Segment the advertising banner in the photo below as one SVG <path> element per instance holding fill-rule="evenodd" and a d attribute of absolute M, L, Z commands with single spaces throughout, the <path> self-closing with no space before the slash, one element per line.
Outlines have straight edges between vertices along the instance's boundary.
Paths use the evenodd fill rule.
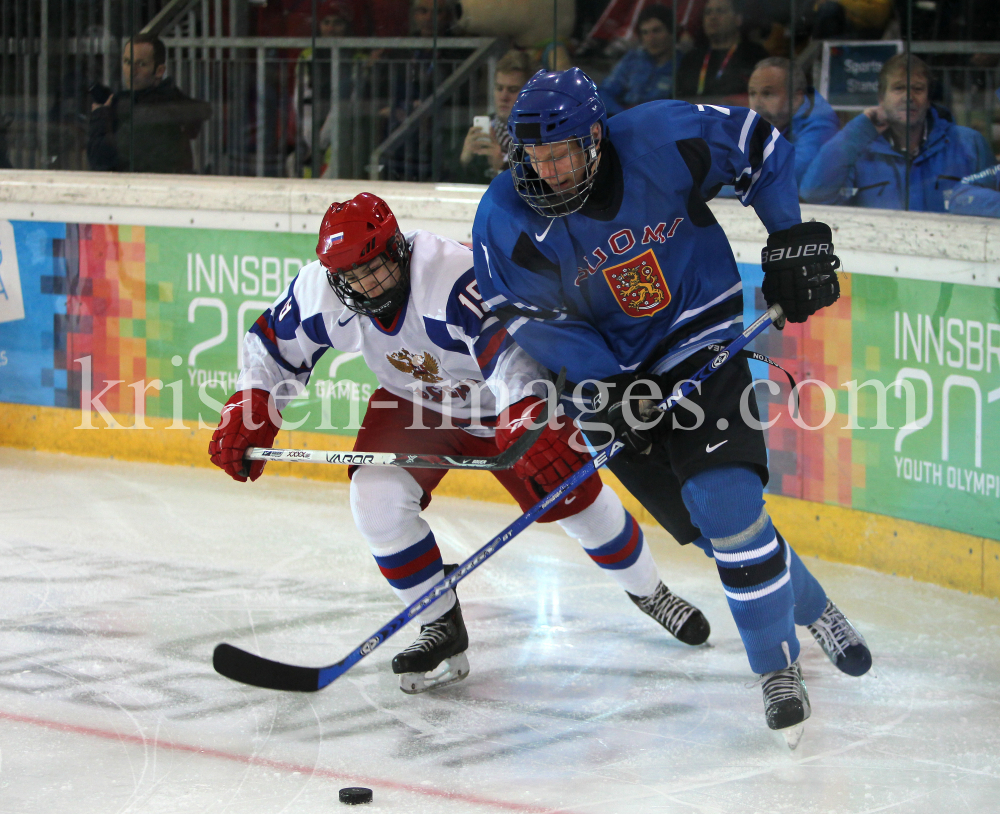
<path fill-rule="evenodd" d="M 66 327 L 66 298 L 63 254 L 66 226 L 62 224 L 0 221 L 0 367 L 0 401 L 48 406 L 71 406 L 65 395 L 66 372 L 56 352 L 56 339 Z"/>
<path fill-rule="evenodd" d="M 864 482 L 853 489 L 851 506 L 987 537 L 1000 538 L 1000 290 L 880 277 L 855 277 L 853 357 L 861 402 L 859 428 L 853 428 L 853 457 L 864 464 Z M 872 430 L 881 423 L 892 429 Z"/>
<path fill-rule="evenodd" d="M 315 236 L 213 230 L 17 222 L 5 225 L 17 238 L 9 248 L 0 222 L 0 247 L 5 284 L 10 288 L 19 262 L 28 317 L 0 324 L 0 401 L 93 409 L 109 422 L 111 412 L 172 418 L 175 427 L 216 426 L 221 406 L 234 390 L 241 363 L 242 339 L 249 327 L 314 255 Z M 358 354 L 330 350 L 319 361 L 308 387 L 285 411 L 285 427 L 355 436 L 376 380 Z"/>
<path fill-rule="evenodd" d="M 0 323 L 19 320 L 23 320 L 25 315 L 20 280 L 20 273 L 18 264 L 15 238 L 12 224 L 8 221 L 0 221 Z"/>
<path fill-rule="evenodd" d="M 762 424 L 767 428 L 771 493 L 879 513 L 1000 540 L 1000 289 L 844 273 L 841 301 L 805 322 L 762 334 L 754 346 L 788 371 L 799 385 L 793 395 L 783 372 L 753 361 Z M 245 331 L 314 255 L 313 235 L 14 221 L 0 223 L 0 402 L 80 409 L 82 428 L 113 425 L 113 414 L 131 416 L 133 428 L 144 428 L 145 415 L 169 419 L 171 428 L 215 427 L 221 406 L 235 389 Z M 284 410 L 285 428 L 354 436 L 377 382 L 359 354 L 330 351 L 321 357 L 303 394 Z M 763 310 L 760 265 L 741 264 L 746 324 Z"/>
<path fill-rule="evenodd" d="M 290 283 L 301 267 L 315 258 L 316 236 L 185 229 L 149 228 L 145 230 L 146 287 L 156 298 L 146 316 L 146 355 L 159 371 L 182 380 L 183 417 L 215 425 L 220 407 L 234 390 L 241 365 L 242 342 L 247 329 Z M 283 416 L 286 428 L 356 435 L 367 401 L 378 384 L 359 354 L 329 350 L 318 360 L 306 391 L 286 408 Z M 172 416 L 174 394 L 164 392 L 149 400 L 149 415 Z"/>

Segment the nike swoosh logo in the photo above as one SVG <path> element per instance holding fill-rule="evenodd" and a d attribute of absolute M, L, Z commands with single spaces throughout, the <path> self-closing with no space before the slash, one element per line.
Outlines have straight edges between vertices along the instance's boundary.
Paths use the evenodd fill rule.
<path fill-rule="evenodd" d="M 543 242 L 548 233 L 556 219 L 550 219 L 549 223 L 547 227 L 540 236 L 536 232 L 535 237 L 539 242 Z"/>
<path fill-rule="evenodd" d="M 577 499 L 577 496 L 574 495 L 569 497 L 564 500 L 564 505 L 568 505 Z"/>
<path fill-rule="evenodd" d="M 338 326 L 343 327 L 347 325 L 357 314 L 352 312 L 351 316 L 348 317 L 346 321 L 342 321 L 338 320 Z"/>
<path fill-rule="evenodd" d="M 724 444 L 728 442 L 728 439 L 714 445 L 706 445 L 706 453 L 710 453 L 714 451 L 720 447 Z"/>

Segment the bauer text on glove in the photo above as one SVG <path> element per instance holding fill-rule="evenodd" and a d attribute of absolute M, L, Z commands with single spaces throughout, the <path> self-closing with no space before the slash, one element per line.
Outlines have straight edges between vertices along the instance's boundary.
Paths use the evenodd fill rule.
<path fill-rule="evenodd" d="M 788 322 L 801 323 L 819 310 L 836 302 L 840 295 L 840 287 L 836 272 L 839 262 L 834 252 L 830 227 L 818 221 L 800 224 L 771 234 L 761 256 L 764 278 L 761 289 L 767 305 L 780 305 Z"/>

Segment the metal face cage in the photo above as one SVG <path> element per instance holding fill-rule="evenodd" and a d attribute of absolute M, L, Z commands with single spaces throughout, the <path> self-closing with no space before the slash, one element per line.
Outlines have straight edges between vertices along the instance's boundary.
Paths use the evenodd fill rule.
<path fill-rule="evenodd" d="M 542 143 L 535 145 L 512 142 L 508 152 L 508 156 L 515 188 L 522 199 L 537 213 L 548 218 L 562 217 L 580 210 L 586 202 L 594 182 L 600 142 L 591 134 L 583 138 L 573 138 L 562 142 Z"/>
<path fill-rule="evenodd" d="M 390 316 L 402 306 L 409 294 L 409 270 L 410 252 L 404 237 L 398 233 L 386 245 L 386 252 L 379 254 L 375 261 L 362 265 L 354 264 L 348 268 L 332 269 L 325 267 L 329 283 L 338 297 L 347 308 L 359 314 L 378 318 Z M 356 285 L 386 269 L 386 280 L 393 274 L 388 269 L 389 261 L 395 261 L 398 265 L 396 272 L 397 278 L 393 287 L 374 296 L 369 296 L 353 287 L 352 283 Z M 363 274 L 356 273 L 363 269 Z"/>

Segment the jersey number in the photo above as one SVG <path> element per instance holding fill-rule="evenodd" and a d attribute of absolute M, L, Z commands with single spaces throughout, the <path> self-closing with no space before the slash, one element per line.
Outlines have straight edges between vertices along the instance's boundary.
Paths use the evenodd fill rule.
<path fill-rule="evenodd" d="M 464 294 L 459 294 L 458 299 L 462 304 L 476 314 L 477 317 L 482 319 L 484 307 L 476 305 L 473 300 L 482 304 L 482 298 L 478 290 L 477 281 L 473 280 L 464 290 L 474 299 L 470 299 Z"/>

